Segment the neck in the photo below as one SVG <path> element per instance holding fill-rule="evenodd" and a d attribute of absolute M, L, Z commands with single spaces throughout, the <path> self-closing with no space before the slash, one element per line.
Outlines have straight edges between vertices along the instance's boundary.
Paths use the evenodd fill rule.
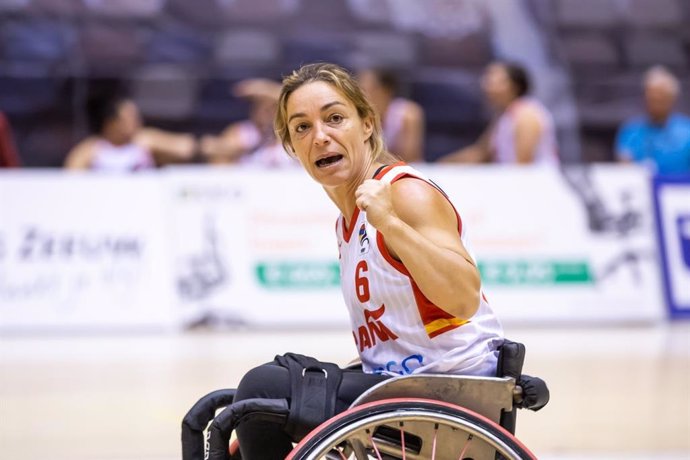
<path fill-rule="evenodd" d="M 333 187 L 323 187 L 329 197 L 338 208 L 346 220 L 349 225 L 349 220 L 354 213 L 357 206 L 355 194 L 358 187 L 367 179 L 372 179 L 376 170 L 383 165 L 382 163 L 370 161 L 361 171 L 354 180 L 347 184 Z"/>
<path fill-rule="evenodd" d="M 101 136 L 112 145 L 119 146 L 127 144 L 132 142 L 132 139 L 122 135 L 116 132 L 106 130 Z"/>
<path fill-rule="evenodd" d="M 671 114 L 669 113 L 668 113 L 666 114 L 649 115 L 649 118 L 653 124 L 662 125 L 666 123 Z"/>
<path fill-rule="evenodd" d="M 511 99 L 504 102 L 502 110 L 507 110 L 514 104 L 519 100 L 522 98 L 520 97 L 515 97 Z"/>

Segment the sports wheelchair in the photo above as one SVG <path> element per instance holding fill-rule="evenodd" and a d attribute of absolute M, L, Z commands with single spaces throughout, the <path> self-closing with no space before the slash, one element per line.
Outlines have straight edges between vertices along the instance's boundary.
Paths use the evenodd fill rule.
<path fill-rule="evenodd" d="M 484 377 L 449 375 L 411 375 L 391 378 L 372 387 L 357 398 L 349 409 L 324 422 L 306 435 L 294 448 L 286 460 L 346 459 L 411 460 L 492 460 L 496 459 L 519 460 L 537 458 L 514 436 L 517 408 L 540 410 L 549 401 L 549 391 L 543 380 L 522 374 L 525 352 L 524 345 L 506 340 L 499 350 L 497 377 Z M 258 417 L 264 420 L 285 421 L 290 411 L 286 400 L 246 400 L 233 404 L 235 389 L 214 391 L 203 397 L 189 410 L 182 422 L 182 442 L 183 460 L 241 460 L 237 441 L 230 443 L 231 434 L 237 424 L 249 417 Z"/>

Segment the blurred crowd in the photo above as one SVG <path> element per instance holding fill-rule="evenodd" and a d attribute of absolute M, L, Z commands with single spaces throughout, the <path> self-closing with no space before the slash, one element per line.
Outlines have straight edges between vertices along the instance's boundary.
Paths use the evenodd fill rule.
<path fill-rule="evenodd" d="M 640 162 L 659 172 L 687 168 L 687 122 L 681 112 L 690 112 L 690 37 L 687 33 L 690 3 L 684 0 L 426 0 L 422 2 L 391 0 L 112 0 L 15 0 L 0 2 L 0 110 L 8 118 L 0 123 L 3 132 L 13 129 L 0 154 L 2 164 L 30 167 L 70 167 L 129 170 L 183 163 L 219 165 L 232 163 L 260 167 L 285 167 L 294 163 L 274 141 L 271 125 L 275 90 L 282 76 L 308 62 L 331 61 L 353 70 L 380 115 L 388 148 L 406 162 L 567 164 L 617 161 Z M 104 91 L 94 88 L 105 80 L 122 81 L 122 87 Z M 121 106 L 128 121 L 113 124 L 113 109 Z"/>
<path fill-rule="evenodd" d="M 296 161 L 283 147 L 275 135 L 273 125 L 280 86 L 278 81 L 262 78 L 248 78 L 227 89 L 235 97 L 249 102 L 245 119 L 231 123 L 218 133 L 207 133 L 200 136 L 149 126 L 145 123 L 135 102 L 122 85 L 113 85 L 90 93 L 86 106 L 90 135 L 79 142 L 65 155 L 65 168 L 117 172 L 130 172 L 173 164 L 188 163 L 216 165 L 245 164 L 268 168 L 293 167 Z M 482 163 L 559 165 L 559 142 L 552 113 L 532 92 L 532 79 L 524 66 L 516 62 L 496 61 L 488 65 L 481 76 L 480 86 L 485 103 L 491 114 L 489 122 L 480 137 L 470 145 L 460 146 L 437 159 L 440 163 Z M 621 124 L 613 148 L 618 162 L 643 164 L 656 174 L 690 174 L 690 118 L 675 109 L 681 86 L 676 76 L 664 66 L 654 66 L 645 73 L 640 86 L 639 111 Z M 393 69 L 367 67 L 354 71 L 363 90 L 376 109 L 381 120 L 387 149 L 405 162 L 425 162 L 425 111 L 423 105 L 401 94 L 399 76 Z M 9 120 L 0 112 L 0 167 L 21 167 L 21 154 L 15 147 Z"/>

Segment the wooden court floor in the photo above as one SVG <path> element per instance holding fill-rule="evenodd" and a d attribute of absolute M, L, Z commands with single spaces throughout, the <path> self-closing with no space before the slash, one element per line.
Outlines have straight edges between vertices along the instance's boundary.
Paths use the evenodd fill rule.
<path fill-rule="evenodd" d="M 0 460 L 171 460 L 180 458 L 179 425 L 181 418 L 196 399 L 211 390 L 234 387 L 247 369 L 271 359 L 277 352 L 296 351 L 343 364 L 355 355 L 350 331 L 333 329 L 317 331 L 200 331 L 171 334 L 48 336 L 7 336 L 0 338 Z M 549 384 L 553 400 L 539 413 L 521 412 L 518 418 L 518 436 L 542 459 L 690 459 L 690 322 L 652 326 L 579 328 L 560 327 L 535 329 L 507 328 L 507 335 L 528 345 L 526 373 L 543 377 Z"/>

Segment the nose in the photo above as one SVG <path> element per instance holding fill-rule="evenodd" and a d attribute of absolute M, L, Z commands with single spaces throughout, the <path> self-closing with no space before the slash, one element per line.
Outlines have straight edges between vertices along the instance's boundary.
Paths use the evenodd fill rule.
<path fill-rule="evenodd" d="M 330 137 L 326 131 L 323 123 L 317 123 L 314 128 L 315 128 L 314 139 L 314 144 L 318 146 L 322 146 L 326 145 L 330 143 Z"/>

